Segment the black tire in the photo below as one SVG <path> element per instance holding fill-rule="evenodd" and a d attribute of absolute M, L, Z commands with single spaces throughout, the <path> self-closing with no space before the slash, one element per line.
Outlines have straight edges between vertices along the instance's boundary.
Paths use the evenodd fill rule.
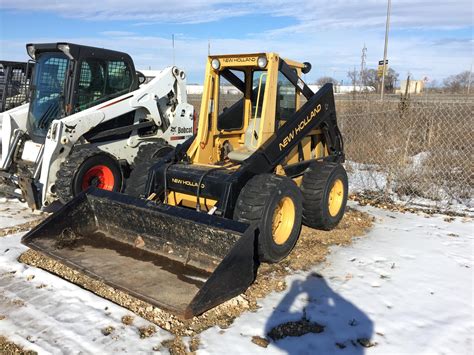
<path fill-rule="evenodd" d="M 145 193 L 145 190 L 148 177 L 148 173 L 151 167 L 155 164 L 157 159 L 166 155 L 175 149 L 164 140 L 160 140 L 153 143 L 144 144 L 140 146 L 132 166 L 132 170 L 127 180 L 126 181 L 125 194 L 136 197 L 143 197 Z"/>
<path fill-rule="evenodd" d="M 260 260 L 271 263 L 277 262 L 288 256 L 296 243 L 300 233 L 302 216 L 302 195 L 296 184 L 289 178 L 272 174 L 261 174 L 250 179 L 241 191 L 237 201 L 234 213 L 234 220 L 241 221 L 247 223 L 259 223 L 258 249 Z M 283 218 L 283 224 L 288 220 L 293 219 L 293 224 L 289 223 L 287 231 L 292 230 L 287 232 L 281 242 L 277 243 L 278 236 L 273 234 L 273 218 L 278 205 L 287 199 L 288 197 L 294 205 L 290 207 L 291 211 L 294 207 L 294 218 Z"/>
<path fill-rule="evenodd" d="M 57 195 L 62 203 L 66 203 L 85 189 L 85 185 L 99 187 L 103 184 L 97 174 L 104 169 L 107 173 L 105 180 L 107 186 L 106 190 L 117 191 L 121 191 L 122 187 L 123 177 L 118 161 L 111 155 L 102 151 L 97 148 L 88 146 L 79 146 L 74 148 L 64 162 L 62 162 L 56 176 L 57 177 L 55 186 Z M 96 174 L 92 169 L 98 169 Z M 106 167 L 104 168 L 96 168 L 98 167 Z M 87 184 L 85 180 L 88 180 Z"/>
<path fill-rule="evenodd" d="M 337 163 L 317 162 L 313 162 L 304 174 L 301 186 L 301 190 L 303 197 L 303 223 L 310 227 L 325 230 L 330 230 L 337 226 L 344 214 L 347 202 L 348 190 L 348 180 L 346 171 L 342 165 Z M 342 194 L 334 192 L 339 197 L 336 197 L 338 202 L 334 202 L 332 214 L 329 207 L 330 193 L 337 180 L 342 184 L 343 190 Z"/>

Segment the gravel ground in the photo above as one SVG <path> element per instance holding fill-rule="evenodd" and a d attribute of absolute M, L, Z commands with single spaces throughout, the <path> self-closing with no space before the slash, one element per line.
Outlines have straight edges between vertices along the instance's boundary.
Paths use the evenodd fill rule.
<path fill-rule="evenodd" d="M 0 229 L 0 237 L 3 237 L 14 234 L 31 230 L 34 227 L 39 224 L 42 220 L 46 218 L 46 215 L 43 215 L 34 220 L 26 222 L 21 224 L 6 228 Z"/>
<path fill-rule="evenodd" d="M 206 329 L 216 325 L 222 328 L 226 328 L 241 314 L 246 311 L 254 311 L 258 308 L 257 300 L 264 297 L 273 291 L 281 291 L 286 289 L 285 277 L 297 270 L 306 270 L 315 264 L 323 261 L 328 253 L 329 247 L 333 245 L 346 245 L 350 243 L 353 237 L 363 236 L 372 225 L 373 220 L 369 215 L 349 208 L 343 219 L 337 228 L 329 232 L 319 231 L 304 227 L 299 240 L 290 257 L 277 264 L 264 264 L 260 266 L 255 283 L 246 292 L 199 316 L 188 320 L 183 320 L 171 314 L 93 279 L 73 270 L 68 267 L 37 252 L 29 250 L 21 255 L 19 260 L 27 264 L 45 269 L 87 289 L 124 307 L 176 335 L 175 339 L 164 345 L 169 348 L 172 353 L 179 354 L 184 352 L 181 337 L 192 337 L 192 342 L 199 344 L 198 334 Z"/>
<path fill-rule="evenodd" d="M 0 335 L 0 354 L 11 355 L 15 354 L 16 355 L 35 355 L 38 353 L 30 350 L 26 350 L 20 346 L 10 341 L 6 338 L 5 337 Z"/>

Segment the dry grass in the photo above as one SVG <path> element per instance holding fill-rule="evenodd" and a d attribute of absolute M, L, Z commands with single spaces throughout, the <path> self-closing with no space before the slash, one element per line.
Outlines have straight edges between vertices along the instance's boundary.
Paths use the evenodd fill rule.
<path fill-rule="evenodd" d="M 441 203 L 458 202 L 462 203 L 469 199 L 474 188 L 474 170 L 471 162 L 474 156 L 473 112 L 474 100 L 469 99 L 465 101 L 403 100 L 382 102 L 368 99 L 364 100 L 342 101 L 337 103 L 338 119 L 345 141 L 345 147 L 347 159 L 383 173 L 387 178 L 387 185 L 383 187 L 385 193 L 389 191 L 399 196 L 420 197 Z"/>

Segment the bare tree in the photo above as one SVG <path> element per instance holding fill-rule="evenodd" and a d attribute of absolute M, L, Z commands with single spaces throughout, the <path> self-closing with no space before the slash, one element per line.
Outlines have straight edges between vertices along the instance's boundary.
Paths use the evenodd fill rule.
<path fill-rule="evenodd" d="M 443 81 L 445 89 L 453 93 L 465 92 L 467 89 L 469 81 L 470 71 L 464 71 L 460 73 L 455 75 L 452 75 L 448 77 Z"/>
<path fill-rule="evenodd" d="M 399 75 L 394 69 L 390 68 L 389 68 L 387 73 L 385 77 L 385 89 L 384 87 L 385 92 L 390 93 L 394 91 L 396 84 L 396 83 L 398 80 Z"/>
<path fill-rule="evenodd" d="M 365 81 L 365 85 L 374 87 L 376 90 L 378 86 L 379 79 L 377 75 L 377 70 L 373 69 L 369 69 L 365 71 L 364 75 Z"/>
<path fill-rule="evenodd" d="M 377 70 L 373 69 L 366 69 L 363 74 L 365 85 L 378 89 L 380 84 L 380 79 L 378 76 Z M 399 73 L 397 73 L 393 68 L 389 68 L 385 77 L 385 92 L 389 93 L 393 91 L 395 87 L 399 77 Z M 357 74 L 354 70 L 348 71 L 348 76 L 352 83 L 357 79 Z"/>
<path fill-rule="evenodd" d="M 354 69 L 348 71 L 347 76 L 350 80 L 353 86 L 355 91 L 355 86 L 357 82 L 359 77 L 359 73 L 356 70 L 354 66 Z"/>
<path fill-rule="evenodd" d="M 335 79 L 329 76 L 324 76 L 319 78 L 318 78 L 315 83 L 317 85 L 324 85 L 326 83 L 331 83 L 335 85 L 339 84 L 337 83 L 339 82 Z"/>

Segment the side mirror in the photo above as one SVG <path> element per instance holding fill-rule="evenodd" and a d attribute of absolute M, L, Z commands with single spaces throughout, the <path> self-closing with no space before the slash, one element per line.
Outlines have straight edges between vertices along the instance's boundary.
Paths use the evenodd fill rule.
<path fill-rule="evenodd" d="M 145 83 L 147 79 L 145 75 L 142 73 L 138 71 L 136 72 L 138 79 L 139 85 L 141 85 Z"/>

